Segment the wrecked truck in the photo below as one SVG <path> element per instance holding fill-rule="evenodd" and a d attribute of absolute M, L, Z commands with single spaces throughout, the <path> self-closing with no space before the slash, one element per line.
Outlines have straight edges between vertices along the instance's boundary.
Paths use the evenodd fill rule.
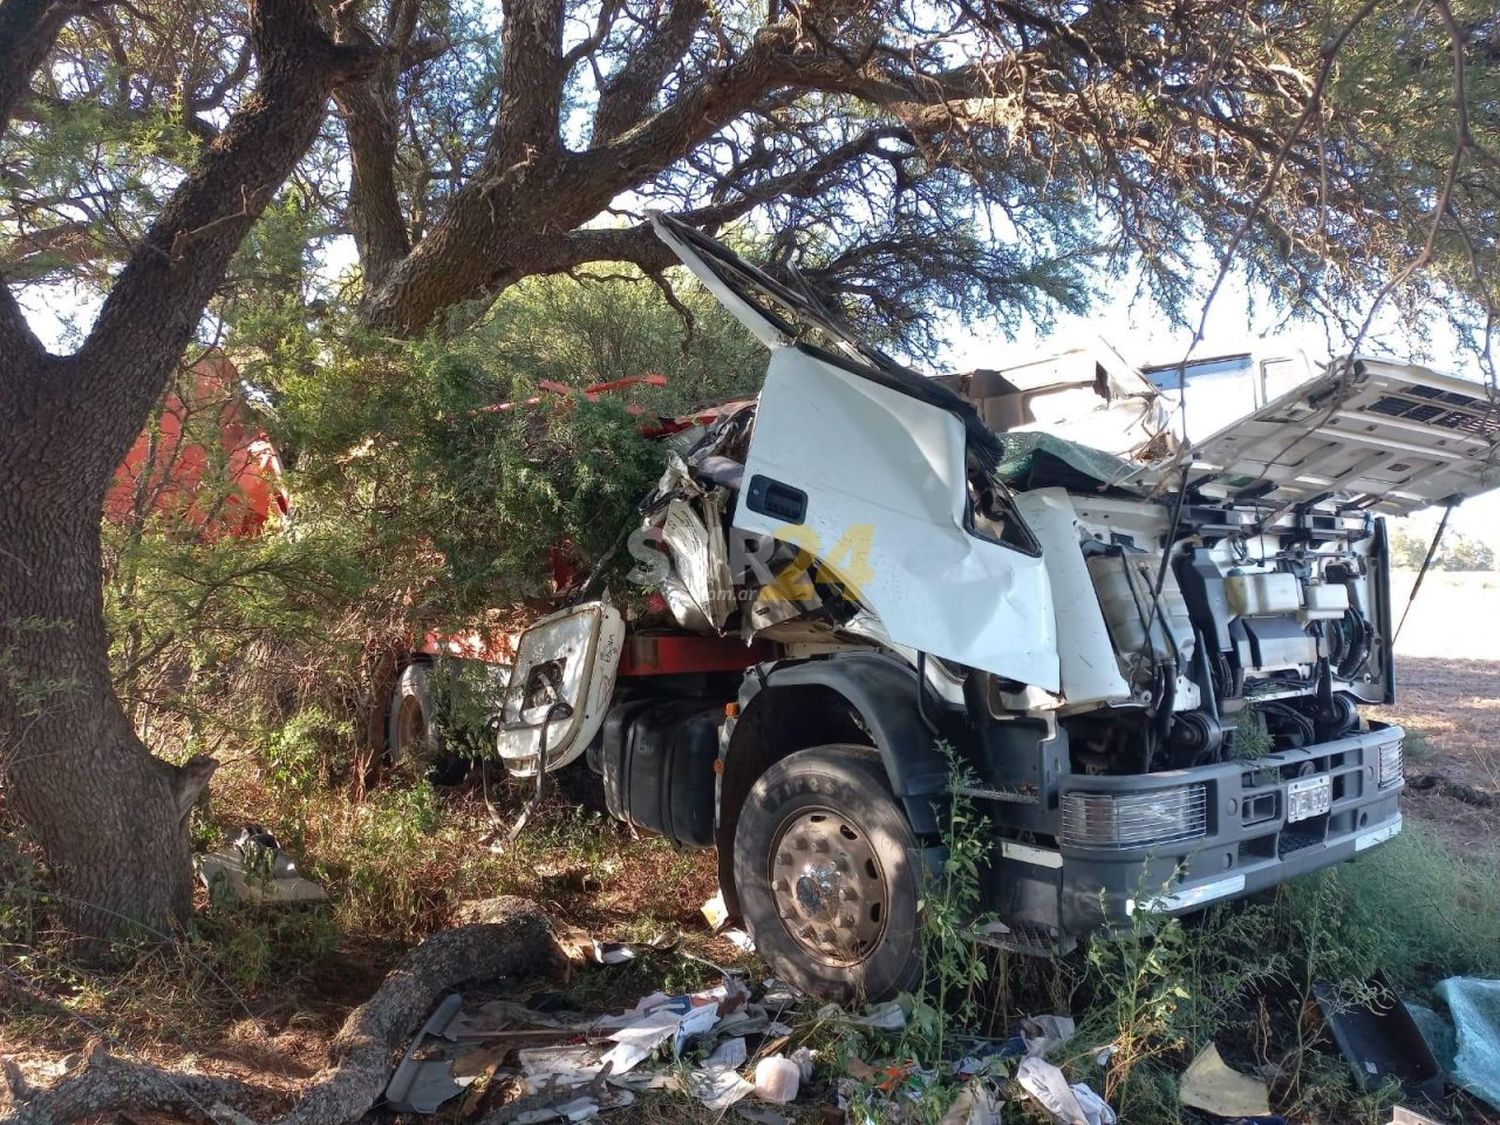
<path fill-rule="evenodd" d="M 780 283 L 693 229 L 658 217 L 657 234 L 771 353 L 759 398 L 723 406 L 669 440 L 669 467 L 630 544 L 647 605 L 586 600 L 538 621 L 522 634 L 497 727 L 497 750 L 513 775 L 537 779 L 581 759 L 600 777 L 611 814 L 687 848 L 716 847 L 723 898 L 776 974 L 822 997 L 878 999 L 914 987 L 921 972 L 919 907 L 925 879 L 942 868 L 944 811 L 957 790 L 976 806 L 993 841 L 982 875 L 982 941 L 1030 954 L 1066 949 L 1085 933 L 1143 911 L 1181 915 L 1359 855 L 1401 831 L 1403 729 L 1361 714 L 1361 706 L 1392 702 L 1394 687 L 1388 541 L 1384 518 L 1489 488 L 1499 420 L 1481 388 L 1416 366 L 1349 359 L 1191 449 L 1143 464 L 1038 433 L 996 433 L 965 398 L 853 337 L 811 296 Z"/>

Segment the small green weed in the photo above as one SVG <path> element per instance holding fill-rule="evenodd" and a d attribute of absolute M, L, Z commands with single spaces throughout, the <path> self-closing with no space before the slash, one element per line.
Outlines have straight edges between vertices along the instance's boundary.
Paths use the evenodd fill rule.
<path fill-rule="evenodd" d="M 971 935 L 986 919 L 976 918 L 980 901 L 980 871 L 993 841 L 987 821 L 976 813 L 972 799 L 963 794 L 976 785 L 972 770 L 947 743 L 938 743 L 949 764 L 949 797 L 940 835 L 945 853 L 941 875 L 927 888 L 920 904 L 923 991 L 912 998 L 912 1008 L 902 1051 L 930 1066 L 942 1061 L 949 1025 L 970 1029 L 978 1024 L 978 998 L 989 977 L 989 958 Z"/>

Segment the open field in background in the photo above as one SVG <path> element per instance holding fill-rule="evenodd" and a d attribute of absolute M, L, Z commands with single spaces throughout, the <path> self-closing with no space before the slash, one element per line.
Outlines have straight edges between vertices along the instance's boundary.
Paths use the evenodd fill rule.
<path fill-rule="evenodd" d="M 1397 703 L 1374 714 L 1400 723 L 1408 729 L 1406 772 L 1409 779 L 1431 774 L 1487 793 L 1500 794 L 1500 572 L 1432 572 L 1428 574 L 1397 642 Z M 1409 785 L 1404 801 L 1408 817 L 1431 825 L 1462 853 L 1500 853 L 1500 808 L 1476 806 L 1439 785 L 1426 790 Z M 1392 607 L 1399 620 L 1415 579 L 1414 572 L 1397 572 L 1392 583 Z"/>
<path fill-rule="evenodd" d="M 1446 572 L 1433 570 L 1428 573 L 1395 647 L 1398 656 L 1411 658 L 1482 661 L 1500 661 L 1500 572 Z M 1392 583 L 1392 605 L 1398 622 L 1407 603 L 1416 576 L 1414 571 L 1396 571 Z M 1398 683 L 1398 693 L 1407 686 Z"/>

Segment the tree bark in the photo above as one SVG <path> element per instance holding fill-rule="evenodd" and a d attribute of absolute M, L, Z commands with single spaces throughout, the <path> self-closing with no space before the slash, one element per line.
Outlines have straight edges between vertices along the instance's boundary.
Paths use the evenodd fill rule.
<path fill-rule="evenodd" d="M 136 736 L 112 689 L 103 601 L 99 523 L 108 482 L 163 391 L 240 242 L 315 137 L 334 85 L 369 68 L 379 51 L 332 43 L 308 0 L 253 0 L 250 23 L 260 74 L 256 89 L 177 189 L 120 273 L 82 347 L 70 358 L 48 355 L 31 332 L 10 292 L 0 284 L 0 773 L 8 804 L 37 837 L 53 870 L 63 922 L 97 949 L 99 939 L 168 936 L 184 918 L 191 904 L 191 868 L 185 816 L 210 773 L 201 761 L 184 770 L 153 757 Z M 29 0 L 2 0 L 0 26 L 24 29 L 26 50 L 0 41 L 0 60 L 40 65 L 34 36 L 56 31 L 55 7 Z M 3 76 L 0 98 L 16 85 L 14 75 Z"/>
<path fill-rule="evenodd" d="M 0 751 L 9 805 L 37 836 L 51 867 L 62 912 L 76 932 L 92 935 L 156 936 L 185 916 L 191 901 L 189 844 L 178 813 L 177 768 L 148 754 L 112 691 L 103 608 L 98 507 L 78 503 L 27 477 L 25 460 L 0 456 Z M 9 450 L 38 452 L 71 445 L 62 427 L 94 428 L 82 420 L 53 413 L 49 425 L 8 431 Z"/>

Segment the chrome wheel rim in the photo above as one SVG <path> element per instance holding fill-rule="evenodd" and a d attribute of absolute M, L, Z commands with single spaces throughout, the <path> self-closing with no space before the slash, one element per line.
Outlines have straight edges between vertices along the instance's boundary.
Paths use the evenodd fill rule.
<path fill-rule="evenodd" d="M 782 824 L 771 849 L 769 879 L 778 914 L 789 936 L 811 956 L 828 964 L 848 967 L 865 960 L 876 950 L 885 931 L 890 905 L 889 884 L 871 840 L 860 825 L 835 810 L 824 808 L 801 809 Z"/>

